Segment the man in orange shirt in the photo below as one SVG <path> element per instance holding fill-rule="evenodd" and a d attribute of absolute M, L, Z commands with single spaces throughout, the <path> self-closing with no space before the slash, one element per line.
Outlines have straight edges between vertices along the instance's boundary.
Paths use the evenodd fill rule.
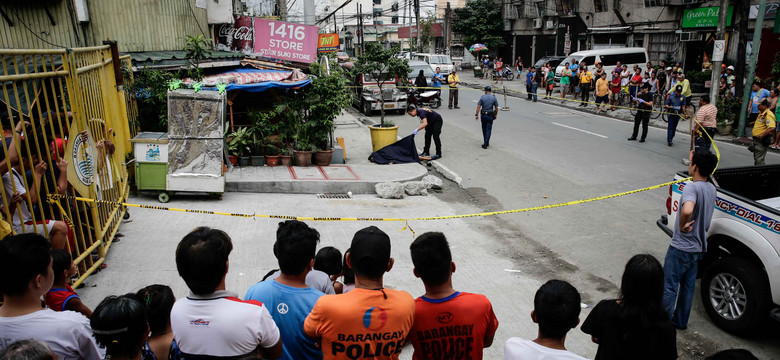
<path fill-rule="evenodd" d="M 388 235 L 376 227 L 372 226 L 358 231 L 353 238 L 349 252 L 346 256 L 346 262 L 355 274 L 355 289 L 345 294 L 321 296 L 304 322 L 304 334 L 321 342 L 324 359 L 366 359 L 379 360 L 388 359 L 397 360 L 414 321 L 415 306 L 413 298 L 407 292 L 383 288 L 383 275 L 392 269 L 394 261 L 390 256 L 391 245 Z"/>
<path fill-rule="evenodd" d="M 493 311 L 490 301 L 483 295 L 455 291 L 452 286 L 452 273 L 456 270 L 445 235 L 439 232 L 429 232 L 421 235 L 410 246 L 412 260 L 414 265 L 413 273 L 423 281 L 426 291 L 424 295 L 416 299 L 415 320 L 408 339 L 414 347 L 413 360 L 429 359 L 483 359 L 482 349 L 491 346 L 498 325 L 498 321 Z"/>

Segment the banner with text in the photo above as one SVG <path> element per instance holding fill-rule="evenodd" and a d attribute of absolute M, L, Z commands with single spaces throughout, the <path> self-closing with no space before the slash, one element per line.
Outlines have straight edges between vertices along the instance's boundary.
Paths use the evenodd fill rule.
<path fill-rule="evenodd" d="M 225 51 L 236 51 L 248 54 L 253 52 L 254 39 L 253 32 L 253 18 L 248 16 L 234 15 L 234 24 L 220 24 L 214 26 L 215 36 L 216 50 Z"/>
<path fill-rule="evenodd" d="M 260 56 L 283 60 L 287 60 L 295 62 L 310 63 L 316 61 L 316 53 L 318 37 L 318 27 L 257 18 L 254 18 L 254 51 Z"/>
<path fill-rule="evenodd" d="M 317 53 L 324 53 L 335 52 L 339 50 L 340 43 L 339 42 L 339 35 L 336 33 L 329 33 L 327 34 L 319 34 L 318 37 Z"/>

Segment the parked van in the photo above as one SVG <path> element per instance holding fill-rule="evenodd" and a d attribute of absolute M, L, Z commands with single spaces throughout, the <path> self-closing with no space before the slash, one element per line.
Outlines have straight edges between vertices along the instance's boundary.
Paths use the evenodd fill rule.
<path fill-rule="evenodd" d="M 442 73 L 446 75 L 450 74 L 454 67 L 454 64 L 452 60 L 449 55 L 439 54 L 416 53 L 411 56 L 411 60 L 416 60 L 423 61 L 431 65 L 432 68 L 440 67 Z"/>
<path fill-rule="evenodd" d="M 556 67 L 555 74 L 555 81 L 559 83 L 564 64 L 567 62 L 571 65 L 573 59 L 578 64 L 584 61 L 590 71 L 594 70 L 596 62 L 600 62 L 608 75 L 608 79 L 611 79 L 611 74 L 619 60 L 622 64 L 627 64 L 630 71 L 633 67 L 633 65 L 637 65 L 644 70 L 645 66 L 649 59 L 645 48 L 639 47 L 633 47 L 629 48 L 616 48 L 580 51 L 569 55 Z"/>

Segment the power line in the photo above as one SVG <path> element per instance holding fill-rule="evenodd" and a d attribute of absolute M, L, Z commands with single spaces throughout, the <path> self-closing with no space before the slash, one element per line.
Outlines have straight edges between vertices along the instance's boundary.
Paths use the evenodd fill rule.
<path fill-rule="evenodd" d="M 67 48 L 68 47 L 64 46 L 50 42 L 41 37 L 26 24 L 22 19 L 16 12 L 17 11 L 13 10 L 14 15 L 19 21 L 30 33 L 43 42 L 52 46 L 63 48 Z"/>

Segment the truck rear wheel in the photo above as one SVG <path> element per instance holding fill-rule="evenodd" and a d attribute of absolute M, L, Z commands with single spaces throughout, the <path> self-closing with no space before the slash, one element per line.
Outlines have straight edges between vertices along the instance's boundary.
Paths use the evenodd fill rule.
<path fill-rule="evenodd" d="M 708 315 L 717 326 L 728 332 L 739 335 L 749 335 L 760 327 L 768 317 L 769 311 L 769 290 L 765 278 L 765 274 L 756 265 L 745 259 L 733 257 L 728 257 L 716 261 L 707 268 L 702 276 L 700 290 L 703 304 Z"/>

